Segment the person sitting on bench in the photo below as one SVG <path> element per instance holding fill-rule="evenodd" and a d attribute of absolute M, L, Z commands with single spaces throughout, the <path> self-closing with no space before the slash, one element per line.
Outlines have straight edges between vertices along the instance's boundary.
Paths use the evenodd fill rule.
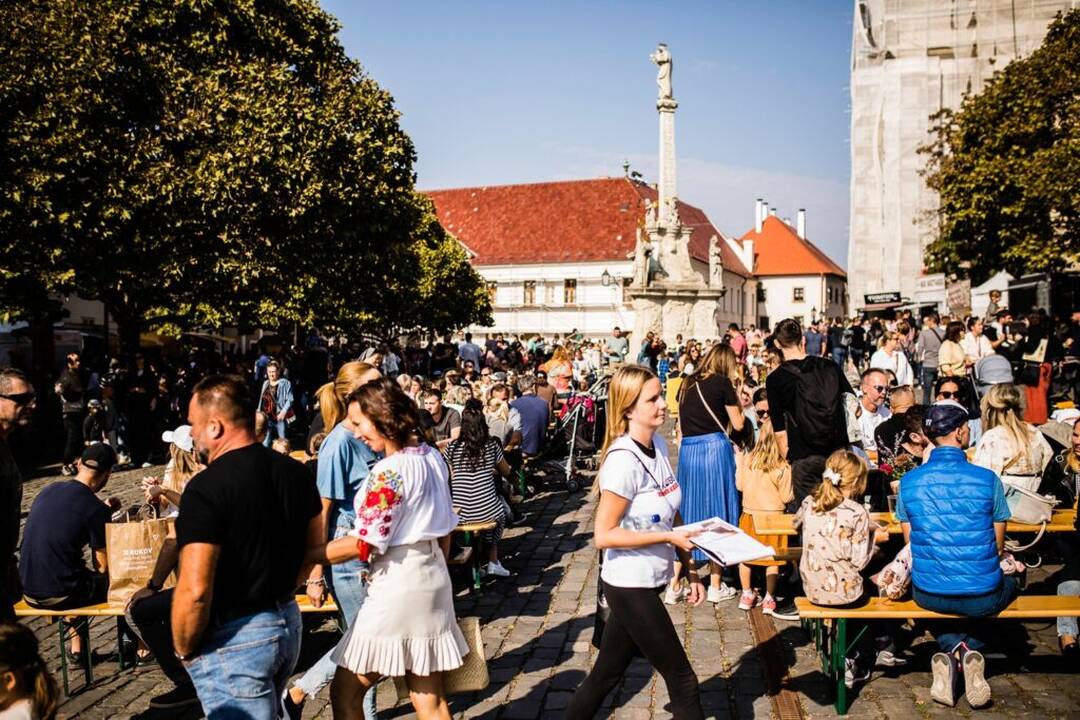
<path fill-rule="evenodd" d="M 969 443 L 968 413 L 958 404 L 945 400 L 930 407 L 924 420 L 926 434 L 935 446 L 926 462 L 903 476 L 896 511 L 906 540 L 911 544 L 913 598 L 920 607 L 937 612 L 973 617 L 993 616 L 1007 606 L 1017 594 L 1016 579 L 1003 575 L 1000 563 L 1004 547 L 1005 525 L 1010 516 L 1001 481 L 993 471 L 970 464 L 963 450 Z M 940 621 L 934 634 L 941 651 L 932 657 L 932 699 L 948 706 L 955 705 L 959 676 L 963 676 L 966 698 L 973 709 L 985 706 L 992 696 L 984 677 L 985 661 L 979 650 L 985 644 L 971 633 L 968 621 Z"/>
<path fill-rule="evenodd" d="M 115 497 L 104 502 L 95 495 L 106 486 L 118 456 L 109 445 L 99 443 L 86 447 L 76 465 L 76 477 L 47 485 L 33 502 L 26 522 L 20 557 L 20 573 L 25 600 L 31 607 L 49 610 L 64 610 L 102 603 L 107 600 L 108 586 L 105 526 L 121 502 Z M 81 662 L 81 626 L 71 642 L 71 655 L 76 662 Z M 92 568 L 87 567 L 83 559 L 86 546 L 91 549 Z"/>

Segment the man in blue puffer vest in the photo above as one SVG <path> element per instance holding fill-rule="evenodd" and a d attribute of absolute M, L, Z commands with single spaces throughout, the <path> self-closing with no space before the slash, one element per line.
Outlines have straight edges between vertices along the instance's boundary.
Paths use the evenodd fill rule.
<path fill-rule="evenodd" d="M 1001 481 L 993 471 L 969 464 L 963 450 L 969 443 L 968 413 L 956 403 L 945 401 L 929 407 L 924 422 L 926 433 L 935 446 L 926 462 L 903 476 L 896 512 L 912 551 L 912 586 L 915 603 L 928 610 L 971 617 L 995 615 L 1012 601 L 1018 589 L 1014 578 L 1002 575 L 1000 561 L 1004 546 L 1005 524 L 1010 515 Z M 970 620 L 941 621 L 934 635 L 942 652 L 935 654 L 931 662 L 933 677 L 931 696 L 938 703 L 954 706 L 961 674 L 968 702 L 975 709 L 990 702 L 991 690 L 984 677 L 985 661 L 979 650 L 985 644 L 969 633 Z"/>

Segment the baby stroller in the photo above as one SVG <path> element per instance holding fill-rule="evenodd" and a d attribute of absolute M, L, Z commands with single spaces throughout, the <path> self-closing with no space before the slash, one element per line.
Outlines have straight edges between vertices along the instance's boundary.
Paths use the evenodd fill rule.
<path fill-rule="evenodd" d="M 573 394 L 563 407 L 553 428 L 549 433 L 543 450 L 530 463 L 533 471 L 547 479 L 559 479 L 571 493 L 582 489 L 583 481 L 578 469 L 595 469 L 595 455 L 602 445 L 605 422 L 608 377 L 602 377 L 587 391 Z"/>

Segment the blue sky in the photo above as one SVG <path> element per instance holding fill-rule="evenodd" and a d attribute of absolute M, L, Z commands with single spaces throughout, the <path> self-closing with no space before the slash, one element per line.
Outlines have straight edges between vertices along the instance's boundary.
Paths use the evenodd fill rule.
<path fill-rule="evenodd" d="M 752 0 L 700 2 L 585 1 L 497 2 L 322 0 L 322 6 L 341 21 L 344 47 L 393 97 L 418 151 L 418 186 L 427 189 L 620 175 L 624 158 L 650 182 L 656 182 L 657 128 L 655 68 L 647 59 L 659 40 L 667 42 L 673 54 L 680 198 L 704 208 L 722 232 L 739 236 L 753 225 L 753 199 L 764 196 L 787 218 L 805 206 L 809 237 L 842 265 L 846 265 L 849 164 L 849 76 L 852 3 L 846 0 Z"/>

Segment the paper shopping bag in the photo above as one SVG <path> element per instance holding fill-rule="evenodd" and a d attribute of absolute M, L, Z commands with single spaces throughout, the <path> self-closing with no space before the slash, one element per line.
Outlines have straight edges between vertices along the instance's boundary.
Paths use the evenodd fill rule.
<path fill-rule="evenodd" d="M 108 604 L 116 606 L 124 606 L 134 592 L 146 586 L 151 577 L 159 554 L 167 538 L 176 536 L 172 518 L 131 522 L 106 523 L 106 547 L 109 579 Z M 163 587 L 172 587 L 176 582 L 171 574 Z"/>

